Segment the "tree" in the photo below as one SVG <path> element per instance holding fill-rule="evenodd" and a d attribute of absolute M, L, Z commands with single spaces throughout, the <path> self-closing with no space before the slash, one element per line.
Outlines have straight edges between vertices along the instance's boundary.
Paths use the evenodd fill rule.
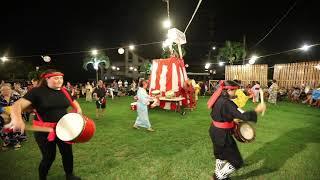
<path fill-rule="evenodd" d="M 0 79 L 12 80 L 17 79 L 27 79 L 28 75 L 28 71 L 29 72 L 33 70 L 33 66 L 28 62 L 23 61 L 19 60 L 11 60 L 9 61 L 0 63 Z"/>
<path fill-rule="evenodd" d="M 230 64 L 233 64 L 235 62 L 240 61 L 244 56 L 245 58 L 246 52 L 242 43 L 238 42 L 236 42 L 226 41 L 225 46 L 221 48 L 219 48 L 218 57 L 218 61 L 226 59 Z"/>
<path fill-rule="evenodd" d="M 87 56 L 84 61 L 83 66 L 83 67 L 87 72 L 88 70 L 88 66 L 90 65 L 94 66 L 93 67 L 96 71 L 96 77 L 97 83 L 99 78 L 98 75 L 98 71 L 100 67 L 101 73 L 104 69 L 108 69 L 110 65 L 110 61 L 108 55 L 107 57 L 104 53 L 100 53 L 94 56 Z"/>
<path fill-rule="evenodd" d="M 43 73 L 43 70 L 36 70 L 34 71 L 30 71 L 28 74 L 28 80 L 36 79 L 40 79 L 40 75 Z"/>
<path fill-rule="evenodd" d="M 141 72 L 145 72 L 145 74 L 150 74 L 151 70 L 152 63 L 151 65 L 150 61 L 147 61 L 143 63 L 144 64 L 140 66 L 139 71 Z"/>

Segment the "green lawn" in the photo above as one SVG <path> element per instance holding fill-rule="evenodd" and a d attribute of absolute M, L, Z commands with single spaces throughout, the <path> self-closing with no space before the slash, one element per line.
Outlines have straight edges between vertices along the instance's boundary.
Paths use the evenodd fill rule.
<path fill-rule="evenodd" d="M 107 110 L 104 118 L 96 120 L 97 131 L 93 139 L 86 144 L 74 144 L 74 165 L 75 173 L 85 179 L 119 179 L 124 180 L 135 179 L 139 180 L 144 179 L 208 179 L 212 173 L 215 161 L 212 157 L 212 145 L 208 133 L 210 121 L 209 112 L 206 108 L 206 98 L 200 97 L 198 109 L 192 112 L 188 112 L 186 116 L 182 116 L 177 113 L 156 109 L 150 111 L 150 121 L 156 132 L 148 132 L 142 129 L 136 130 L 132 128 L 137 114 L 129 109 L 129 105 L 132 100 L 129 96 L 107 101 Z M 248 144 L 238 144 L 245 161 L 246 165 L 233 175 L 232 179 L 319 179 L 320 175 L 320 110 L 306 105 L 281 102 L 276 106 L 270 105 L 264 117 L 260 117 L 256 126 L 257 136 L 255 142 Z M 41 156 L 37 146 L 29 131 L 29 140 L 23 144 L 22 150 L 0 152 L 0 179 L 37 179 L 37 169 Z M 64 174 L 59 153 L 49 173 L 49 179 L 64 179 Z M 95 117 L 95 104 L 79 100 L 85 113 L 91 117 Z M 253 105 L 249 102 L 246 109 L 250 109 Z"/>

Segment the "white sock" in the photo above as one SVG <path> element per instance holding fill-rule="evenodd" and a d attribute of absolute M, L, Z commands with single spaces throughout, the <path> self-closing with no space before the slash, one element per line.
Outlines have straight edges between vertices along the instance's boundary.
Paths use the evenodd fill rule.
<path fill-rule="evenodd" d="M 216 175 L 217 173 L 217 172 L 221 170 L 223 166 L 226 162 L 222 160 L 218 159 L 216 159 L 215 170 Z"/>
<path fill-rule="evenodd" d="M 216 177 L 219 179 L 223 179 L 228 178 L 228 176 L 236 170 L 235 167 L 233 167 L 228 161 L 223 167 L 223 168 L 216 173 Z"/>

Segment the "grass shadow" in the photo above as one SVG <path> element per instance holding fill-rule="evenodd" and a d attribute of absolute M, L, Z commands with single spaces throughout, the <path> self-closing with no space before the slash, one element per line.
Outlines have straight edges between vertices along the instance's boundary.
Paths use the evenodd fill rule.
<path fill-rule="evenodd" d="M 317 132 L 315 128 L 310 126 L 311 127 L 306 127 L 302 128 L 294 129 L 282 135 L 276 139 L 272 141 L 266 143 L 252 154 L 245 160 L 245 166 L 250 166 L 261 161 L 263 163 L 261 168 L 252 171 L 242 175 L 232 177 L 235 179 L 247 179 L 251 177 L 264 175 L 265 174 L 271 173 L 280 169 L 286 162 L 289 159 L 306 148 L 306 144 L 309 143 L 319 142 L 319 137 L 315 136 Z"/>

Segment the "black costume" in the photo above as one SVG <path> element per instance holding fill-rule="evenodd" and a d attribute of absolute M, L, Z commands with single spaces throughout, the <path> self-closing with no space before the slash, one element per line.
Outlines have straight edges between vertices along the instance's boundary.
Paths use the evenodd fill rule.
<path fill-rule="evenodd" d="M 23 98 L 24 98 L 31 102 L 33 107 L 41 118 L 44 123 L 57 123 L 61 117 L 67 114 L 67 108 L 71 105 L 64 93 L 60 90 L 55 90 L 45 86 L 35 88 L 31 89 Z M 56 153 L 56 144 L 60 151 L 62 158 L 64 170 L 68 179 L 76 179 L 79 177 L 73 176 L 73 160 L 72 145 L 64 142 L 57 138 L 52 141 L 48 141 L 48 133 L 42 132 L 35 132 L 34 136 L 42 154 L 42 159 L 39 166 L 39 179 L 46 179 L 49 170 L 52 164 L 55 159 Z M 39 117 L 35 120 L 39 123 Z"/>
<path fill-rule="evenodd" d="M 214 154 L 216 159 L 226 160 L 232 164 L 236 169 L 240 168 L 243 163 L 243 161 L 239 151 L 236 143 L 232 135 L 233 133 L 233 128 L 221 128 L 217 127 L 212 123 L 209 130 L 211 139 L 213 144 Z M 237 109 L 237 105 L 227 97 L 220 97 L 215 104 L 210 115 L 213 121 L 222 122 L 233 122 L 233 119 L 238 119 L 257 122 L 257 114 L 253 111 L 249 111 L 242 113 Z"/>
<path fill-rule="evenodd" d="M 236 90 L 239 86 L 238 84 L 232 81 L 221 81 L 219 87 L 216 91 L 211 97 L 208 102 L 208 108 L 212 108 L 211 117 L 212 121 L 211 125 L 209 129 L 209 133 L 213 144 L 213 149 L 216 160 L 215 174 L 215 178 L 220 179 L 227 179 L 230 174 L 242 166 L 243 160 L 240 153 L 236 143 L 233 137 L 234 129 L 234 119 L 240 119 L 246 121 L 257 121 L 257 113 L 254 111 L 240 112 L 237 106 L 230 98 L 226 90 Z"/>

